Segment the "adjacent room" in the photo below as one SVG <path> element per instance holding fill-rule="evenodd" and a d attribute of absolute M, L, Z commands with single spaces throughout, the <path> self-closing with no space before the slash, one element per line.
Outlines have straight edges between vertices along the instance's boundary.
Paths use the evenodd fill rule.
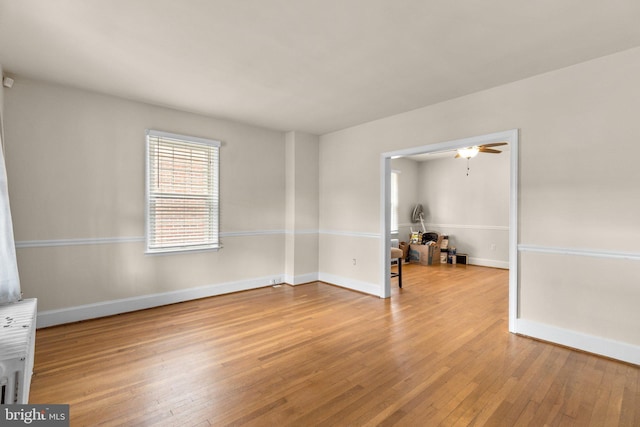
<path fill-rule="evenodd" d="M 499 152 L 477 153 L 468 158 L 460 156 L 456 150 L 410 156 L 391 160 L 392 173 L 396 175 L 397 201 L 397 213 L 392 214 L 391 237 L 409 244 L 412 232 L 435 232 L 447 238 L 447 249 L 467 257 L 462 262 L 475 265 L 509 269 L 509 219 L 510 159 L 507 145 L 491 149 Z M 422 214 L 422 220 L 415 212 L 416 206 Z M 453 260 L 442 257 L 440 261 L 446 263 Z"/>
<path fill-rule="evenodd" d="M 640 1 L 533 2 L 326 1 L 0 0 L 0 404 L 27 405 L 15 408 L 53 408 L 71 425 L 292 425 L 608 425 L 640 425 L 640 204 L 636 150 L 640 137 Z M 400 274 L 393 248 L 431 231 L 436 240 L 420 248 L 423 263 L 407 248 Z M 17 416 L 7 407 L 0 417 Z"/>

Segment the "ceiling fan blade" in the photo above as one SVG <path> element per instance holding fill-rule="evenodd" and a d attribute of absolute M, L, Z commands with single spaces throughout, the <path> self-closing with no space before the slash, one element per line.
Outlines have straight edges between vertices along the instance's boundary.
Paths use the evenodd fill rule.
<path fill-rule="evenodd" d="M 502 153 L 500 152 L 502 151 L 489 148 L 484 148 L 486 147 L 482 146 L 479 148 L 479 152 L 486 153 Z"/>
<path fill-rule="evenodd" d="M 494 143 L 484 144 L 479 147 L 493 147 L 506 145 L 509 143 L 505 142 L 496 142 L 498 143 Z"/>

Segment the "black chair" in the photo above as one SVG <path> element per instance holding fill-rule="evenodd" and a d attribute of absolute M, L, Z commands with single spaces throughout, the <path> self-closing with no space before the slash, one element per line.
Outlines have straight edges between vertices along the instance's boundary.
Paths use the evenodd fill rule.
<path fill-rule="evenodd" d="M 398 277 L 398 280 L 399 288 L 402 288 L 402 266 L 403 250 L 396 248 L 392 247 L 391 250 L 391 259 L 397 259 L 398 267 L 398 271 L 397 273 L 393 272 L 391 272 L 391 278 Z"/>

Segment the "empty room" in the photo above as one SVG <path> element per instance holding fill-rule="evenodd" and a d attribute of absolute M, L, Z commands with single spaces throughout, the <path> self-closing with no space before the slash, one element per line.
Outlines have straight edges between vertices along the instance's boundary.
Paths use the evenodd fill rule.
<path fill-rule="evenodd" d="M 278 426 L 470 426 L 640 426 L 640 196 L 636 150 L 640 140 L 640 3 L 635 1 L 510 2 L 220 0 L 0 0 L 0 406 L 0 422 L 84 426 Z"/>

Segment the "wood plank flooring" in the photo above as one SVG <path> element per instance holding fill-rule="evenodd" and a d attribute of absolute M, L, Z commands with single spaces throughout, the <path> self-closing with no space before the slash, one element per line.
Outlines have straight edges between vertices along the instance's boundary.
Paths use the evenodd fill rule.
<path fill-rule="evenodd" d="M 403 290 L 392 280 L 393 298 L 385 300 L 322 283 L 263 288 L 37 331 L 35 367 L 30 403 L 70 403 L 71 426 L 316 426 L 482 426 L 640 426 L 640 368 L 507 333 L 508 271 L 464 265 L 422 266 L 407 264 L 403 270 Z"/>

